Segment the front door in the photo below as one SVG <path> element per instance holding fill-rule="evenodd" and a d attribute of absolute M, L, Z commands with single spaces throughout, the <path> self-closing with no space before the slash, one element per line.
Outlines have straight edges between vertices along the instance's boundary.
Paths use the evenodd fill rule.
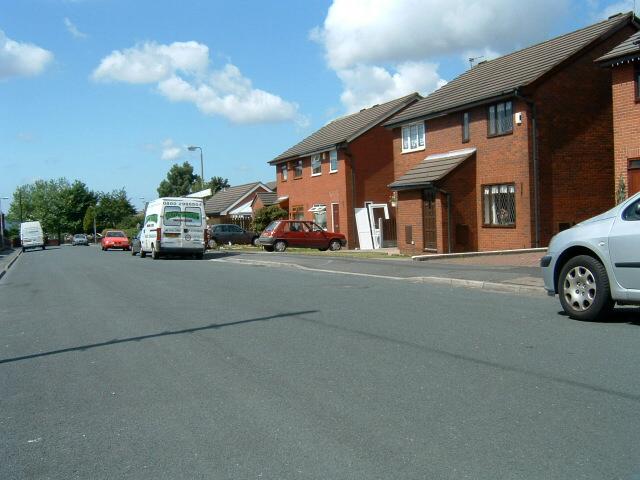
<path fill-rule="evenodd" d="M 628 196 L 631 196 L 636 193 L 640 191 L 640 159 L 629 160 L 628 173 Z"/>
<path fill-rule="evenodd" d="M 381 248 L 382 239 L 381 234 L 381 220 L 387 219 L 389 218 L 388 209 L 386 204 L 368 204 L 369 216 L 369 220 L 371 225 L 371 229 L 373 242 L 373 248 L 376 249 Z"/>
<path fill-rule="evenodd" d="M 425 190 L 423 194 L 423 215 L 424 237 L 424 246 L 425 250 L 437 250 L 436 230 L 436 220 L 435 191 L 431 190 Z"/>

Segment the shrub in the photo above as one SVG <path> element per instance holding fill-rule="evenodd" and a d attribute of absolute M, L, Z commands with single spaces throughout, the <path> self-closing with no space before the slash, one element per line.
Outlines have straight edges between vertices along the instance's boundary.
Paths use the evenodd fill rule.
<path fill-rule="evenodd" d="M 288 216 L 288 212 L 277 205 L 272 205 L 270 206 L 264 207 L 256 211 L 252 224 L 252 229 L 259 233 L 263 231 L 273 220 L 286 219 Z"/>

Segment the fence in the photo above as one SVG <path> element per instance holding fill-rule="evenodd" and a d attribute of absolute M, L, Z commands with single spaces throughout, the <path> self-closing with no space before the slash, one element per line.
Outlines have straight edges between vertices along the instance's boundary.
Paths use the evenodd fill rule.
<path fill-rule="evenodd" d="M 384 248 L 397 247 L 397 238 L 396 219 L 394 218 L 385 219 L 380 217 L 379 222 L 379 226 L 381 234 L 381 247 Z"/>

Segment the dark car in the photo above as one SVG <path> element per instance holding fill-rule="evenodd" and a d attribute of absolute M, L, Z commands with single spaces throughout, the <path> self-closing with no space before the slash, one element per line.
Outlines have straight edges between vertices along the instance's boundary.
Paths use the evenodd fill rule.
<path fill-rule="evenodd" d="M 272 251 L 283 252 L 289 247 L 316 248 L 321 251 L 330 250 L 335 251 L 339 250 L 346 245 L 346 237 L 341 233 L 326 231 L 322 227 L 311 221 L 296 220 L 278 220 L 270 223 L 258 239 L 259 244 L 263 245 L 266 251 Z"/>
<path fill-rule="evenodd" d="M 257 245 L 257 240 L 260 236 L 257 232 L 246 230 L 235 224 L 219 224 L 209 227 L 209 247 L 215 247 L 216 245 L 229 244 L 246 244 Z"/>
<path fill-rule="evenodd" d="M 134 256 L 139 253 L 140 253 L 141 249 L 141 243 L 140 236 L 143 232 L 141 230 L 131 241 L 131 252 L 132 256 Z"/>

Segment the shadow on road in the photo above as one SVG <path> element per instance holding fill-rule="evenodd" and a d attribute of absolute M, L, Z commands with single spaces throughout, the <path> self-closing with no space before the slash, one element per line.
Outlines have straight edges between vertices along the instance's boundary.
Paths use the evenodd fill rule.
<path fill-rule="evenodd" d="M 155 338 L 191 333 L 256 322 L 274 320 L 274 319 L 290 317 L 318 312 L 318 310 L 303 311 L 284 313 L 274 315 L 218 324 L 211 324 L 204 326 L 163 332 L 121 339 L 115 339 L 103 342 L 38 353 L 12 358 L 0 359 L 0 364 L 11 363 L 31 359 L 48 356 L 77 351 L 84 351 L 95 348 L 124 343 L 135 342 Z"/>
<path fill-rule="evenodd" d="M 596 321 L 585 321 L 583 322 L 589 323 L 616 324 L 614 323 L 625 324 L 640 326 L 640 308 L 634 307 L 617 307 L 603 319 Z M 566 312 L 562 311 L 558 312 L 558 315 L 569 318 Z M 582 322 L 584 320 L 576 320 L 574 321 Z"/>

